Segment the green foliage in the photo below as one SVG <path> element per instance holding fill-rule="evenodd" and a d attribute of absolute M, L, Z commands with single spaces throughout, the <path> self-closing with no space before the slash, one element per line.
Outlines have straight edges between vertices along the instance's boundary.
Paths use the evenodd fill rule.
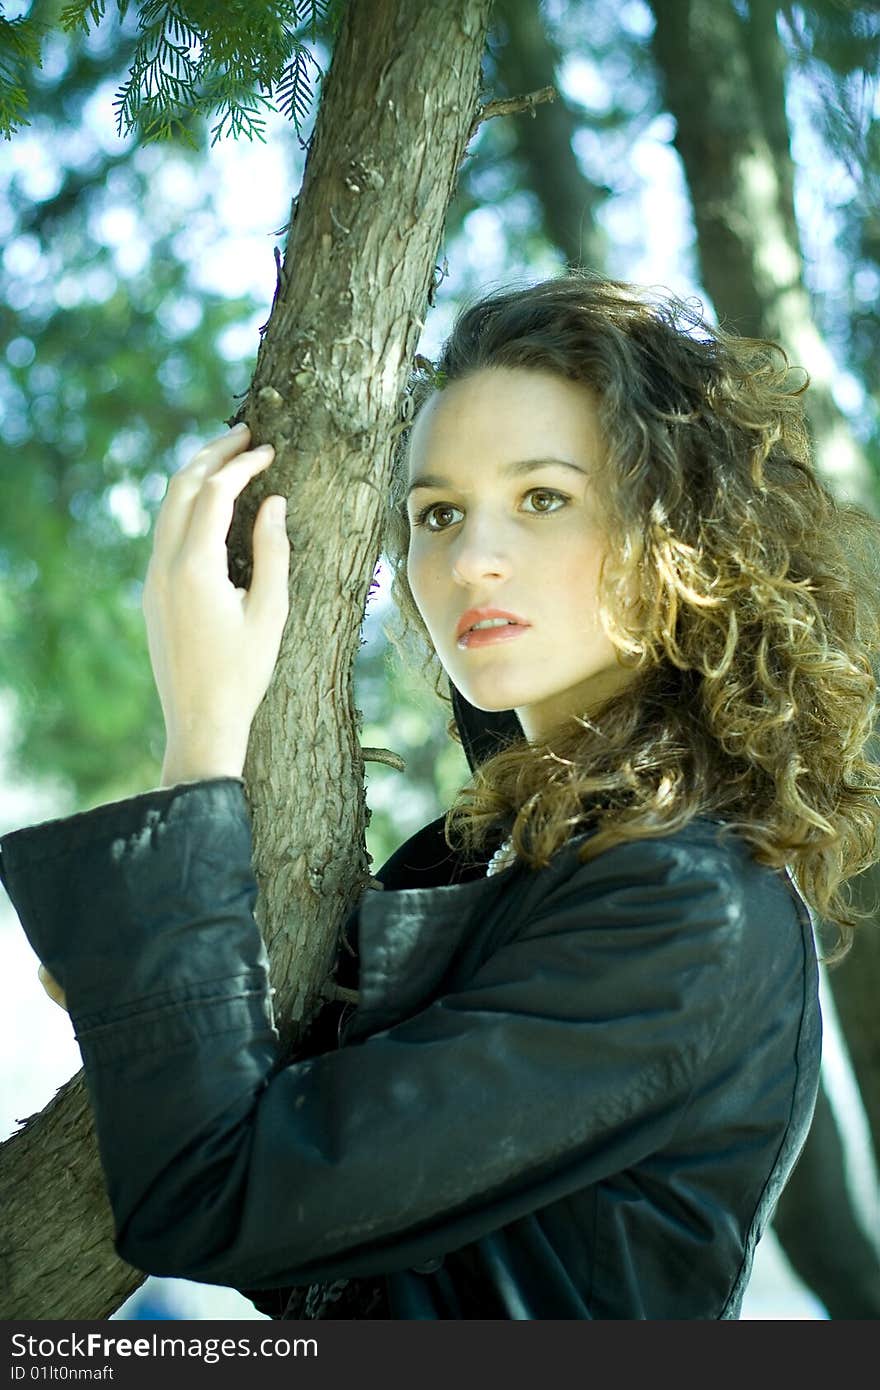
<path fill-rule="evenodd" d="M 218 117 L 211 130 L 212 144 L 225 136 L 265 139 L 265 113 L 277 110 L 289 117 L 302 141 L 302 126 L 311 108 L 310 65 L 324 76 L 310 46 L 324 33 L 335 37 L 345 0 L 231 0 L 221 6 L 210 0 L 143 0 L 138 9 L 138 38 L 128 75 L 114 101 L 118 133 L 137 133 L 143 142 L 175 138 L 195 149 L 199 145 L 192 128 L 199 118 Z M 0 130 L 8 139 L 16 129 L 29 124 L 23 70 L 40 62 L 40 47 L 46 26 L 30 19 L 0 20 Z M 61 10 L 59 22 L 62 31 L 87 33 L 105 19 L 106 0 L 73 0 Z M 129 13 L 129 0 L 115 0 L 120 21 Z"/>
<path fill-rule="evenodd" d="M 295 3 L 250 6 L 239 3 L 212 10 L 204 4 L 177 4 L 148 0 L 141 7 L 139 26 L 142 31 L 129 77 L 115 101 L 119 131 L 138 128 L 145 139 L 168 138 L 176 133 L 192 143 L 188 125 L 192 117 L 218 111 L 221 116 L 212 130 L 212 144 L 225 134 L 262 139 L 265 122 L 258 112 L 273 109 L 272 94 L 279 94 L 279 107 L 294 120 L 299 134 L 301 115 L 308 110 L 307 75 L 308 50 L 297 38 L 293 27 L 300 19 L 300 6 Z"/>
<path fill-rule="evenodd" d="M 60 21 L 63 28 L 70 30 L 81 28 L 85 34 L 89 31 L 89 21 L 96 26 L 104 17 L 106 7 L 104 0 L 83 0 L 83 3 L 70 3 L 62 10 Z M 125 16 L 128 9 L 128 0 L 118 0 L 118 8 L 121 19 Z"/>
<path fill-rule="evenodd" d="M 201 438 L 221 428 L 235 388 L 245 385 L 249 364 L 230 365 L 217 350 L 220 333 L 253 312 L 251 302 L 201 292 L 198 320 L 184 331 L 168 331 L 169 309 L 189 296 L 187 269 L 173 253 L 170 239 L 154 246 L 150 275 L 120 275 L 104 249 L 79 263 L 79 276 L 98 287 L 100 276 L 116 283 L 106 298 L 85 296 L 77 303 L 66 303 L 39 323 L 40 314 L 18 313 L 12 328 L 13 362 L 0 370 L 5 463 L 0 473 L 0 687 L 15 692 L 18 714 L 8 773 L 14 778 L 59 777 L 73 784 L 80 804 L 156 784 L 164 746 L 163 718 L 151 676 L 140 598 L 151 543 L 149 535 L 167 475 L 180 461 L 175 449 L 181 437 Z M 67 227 L 71 271 L 90 251 Z"/>
<path fill-rule="evenodd" d="M 56 31 L 44 76 L 24 76 L 33 125 L 27 158 L 4 182 L 0 213 L 4 253 L 0 270 L 0 691 L 13 697 L 14 723 L 5 772 L 12 781 L 49 780 L 70 787 L 71 799 L 81 808 L 156 785 L 164 747 L 164 723 L 151 672 L 140 600 L 152 526 L 169 475 L 182 461 L 187 449 L 221 428 L 249 379 L 253 357 L 229 361 L 229 333 L 258 339 L 256 326 L 267 305 L 205 287 L 193 262 L 192 228 L 211 216 L 211 185 L 198 157 L 184 150 L 136 146 L 106 151 L 103 130 L 88 117 L 89 99 L 98 84 L 116 83 L 131 54 L 130 38 L 119 31 L 100 47 Z M 30 195 L 29 171 L 37 165 L 52 176 Z M 187 195 L 179 207 L 167 189 L 182 186 Z M 275 276 L 267 243 L 267 293 Z"/>
<path fill-rule="evenodd" d="M 25 79 L 26 74 L 34 66 L 40 67 L 40 51 L 44 29 L 39 22 L 29 17 L 8 20 L 0 14 L 0 133 L 8 140 L 14 130 L 30 124 L 26 114 L 28 106 Z"/>

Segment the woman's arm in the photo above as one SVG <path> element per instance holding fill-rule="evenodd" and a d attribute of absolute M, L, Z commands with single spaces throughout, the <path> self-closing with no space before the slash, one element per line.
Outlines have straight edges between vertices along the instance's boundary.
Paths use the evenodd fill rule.
<path fill-rule="evenodd" d="M 250 591 L 235 589 L 227 580 L 225 543 L 236 498 L 253 477 L 272 462 L 275 450 L 268 444 L 249 451 L 250 429 L 243 423 L 205 445 L 171 480 L 157 519 L 142 601 L 152 666 L 166 726 L 166 746 L 159 788 L 242 775 L 251 724 L 274 669 L 289 607 L 287 578 L 290 552 L 284 499 L 277 495 L 264 500 L 255 525 L 253 575 Z M 37 975 L 50 998 L 66 1010 L 66 993 L 43 961 Z"/>
<path fill-rule="evenodd" d="M 667 1142 L 718 1035 L 739 1005 L 735 992 L 743 922 L 728 876 L 698 853 L 660 842 L 621 846 L 582 867 L 468 980 L 407 1020 L 338 1051 L 280 1067 L 263 946 L 254 922 L 250 826 L 241 782 L 223 779 L 151 793 L 0 839 L 0 874 L 34 948 L 65 989 L 82 1053 L 121 1256 L 145 1271 L 255 1289 L 384 1272 L 434 1257 L 636 1162 Z"/>

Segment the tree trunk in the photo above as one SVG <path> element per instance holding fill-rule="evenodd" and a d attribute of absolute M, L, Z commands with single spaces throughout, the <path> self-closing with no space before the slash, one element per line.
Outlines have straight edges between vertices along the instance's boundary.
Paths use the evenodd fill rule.
<path fill-rule="evenodd" d="M 243 410 L 256 438 L 276 445 L 276 463 L 241 497 L 228 539 L 230 573 L 238 584 L 250 578 L 252 518 L 267 491 L 290 497 L 291 613 L 274 679 L 254 722 L 244 774 L 253 825 L 258 920 L 271 957 L 277 1019 L 285 1047 L 296 1044 L 320 1000 L 341 923 L 368 883 L 363 772 L 352 690 L 353 660 L 368 591 L 380 549 L 383 507 L 390 476 L 392 432 L 409 364 L 416 349 L 449 199 L 474 122 L 491 0 L 351 0 L 344 16 L 324 88 L 273 310 Z M 0 1205 L 8 1217 L 0 1269 L 4 1319 L 90 1319 L 107 1317 L 143 1279 L 118 1259 L 81 1073 L 2 1147 Z"/>
<path fill-rule="evenodd" d="M 784 90 L 779 71 L 785 60 L 775 25 L 775 5 L 766 0 L 753 5 L 755 20 L 740 19 L 732 0 L 650 0 L 656 23 L 653 47 L 668 106 L 678 125 L 675 140 L 692 198 L 702 282 L 712 299 L 721 321 L 739 332 L 779 340 L 797 365 L 806 366 L 812 383 L 805 399 L 819 467 L 839 495 L 876 511 L 877 493 L 871 469 L 830 391 L 836 366 L 817 326 L 806 286 L 792 200 L 793 173 L 785 126 Z M 750 37 L 750 23 L 760 26 Z"/>
<path fill-rule="evenodd" d="M 657 23 L 653 42 L 669 108 L 677 122 L 676 141 L 692 196 L 702 279 L 720 317 L 740 332 L 777 339 L 812 376 L 806 400 L 819 471 L 838 497 L 854 500 L 876 515 L 878 491 L 870 468 L 830 393 L 834 366 L 814 320 L 806 287 L 792 193 L 794 180 L 784 102 L 785 54 L 777 34 L 775 0 L 751 0 L 748 23 L 740 18 L 730 0 L 650 0 Z M 857 1269 L 836 1297 L 830 1295 L 824 1224 L 828 1213 L 847 1207 L 847 1229 L 860 1229 L 846 1193 L 840 1136 L 834 1144 L 828 1136 L 836 1121 L 826 1106 L 779 1206 L 777 1229 L 781 1243 L 800 1272 L 817 1274 L 816 1293 L 837 1316 L 860 1317 L 880 1292 L 876 1236 L 865 1231 Z M 880 945 L 876 924 L 866 922 L 845 962 L 828 972 L 836 1010 L 868 1116 L 876 1153 L 880 1151 L 880 1053 L 876 1025 L 876 1001 L 880 994 Z M 852 900 L 860 909 L 872 905 L 880 887 L 880 873 L 875 867 L 851 881 Z"/>
<path fill-rule="evenodd" d="M 603 271 L 606 257 L 606 236 L 596 219 L 596 212 L 608 194 L 584 177 L 575 156 L 572 143 L 579 121 L 562 95 L 545 113 L 541 122 L 522 119 L 510 124 L 515 151 L 522 165 L 524 184 L 539 198 L 545 233 L 564 255 L 569 266 Z M 495 67 L 502 86 L 510 95 L 555 83 L 555 74 L 562 56 L 548 34 L 545 18 L 533 0 L 496 0 L 492 21 L 508 31 L 496 48 Z"/>
<path fill-rule="evenodd" d="M 873 1143 L 875 1156 L 880 1154 L 880 1029 L 878 1025 L 878 999 L 880 995 L 880 930 L 875 919 L 859 927 L 853 949 L 840 965 L 829 969 L 828 977 L 840 1026 L 846 1040 L 850 1061 L 860 1093 Z M 851 901 L 860 910 L 875 909 L 880 899 L 880 864 L 876 864 L 851 881 Z"/>
<path fill-rule="evenodd" d="M 820 1088 L 809 1138 L 780 1201 L 773 1220 L 773 1229 L 791 1264 L 803 1283 L 820 1299 L 831 1319 L 875 1319 L 880 1316 L 880 1274 L 875 1243 L 863 1226 L 846 1180 L 846 1161 L 840 1130 L 823 1084 Z"/>

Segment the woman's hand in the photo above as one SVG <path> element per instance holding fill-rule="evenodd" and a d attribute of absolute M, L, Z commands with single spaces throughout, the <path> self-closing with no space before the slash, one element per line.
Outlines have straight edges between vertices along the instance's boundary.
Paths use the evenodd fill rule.
<path fill-rule="evenodd" d="M 63 1009 L 67 1009 L 65 992 L 44 965 L 40 964 L 38 971 L 38 978 L 48 996 Z"/>
<path fill-rule="evenodd" d="M 167 745 L 164 782 L 212 776 L 241 776 L 252 721 L 271 680 L 289 610 L 288 580 L 290 552 L 284 498 L 269 495 L 260 506 L 254 525 L 252 582 L 249 590 L 234 588 L 228 577 L 226 542 L 236 499 L 253 476 L 272 462 L 275 452 L 269 444 L 250 451 L 248 427 L 239 426 L 204 446 L 171 480 L 157 518 L 153 550 L 145 579 L 143 602 L 150 656 L 166 724 Z"/>

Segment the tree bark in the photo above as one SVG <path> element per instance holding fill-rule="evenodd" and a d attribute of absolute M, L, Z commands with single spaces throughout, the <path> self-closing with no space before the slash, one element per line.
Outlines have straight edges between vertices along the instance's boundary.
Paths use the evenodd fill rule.
<path fill-rule="evenodd" d="M 252 524 L 257 507 L 269 490 L 288 495 L 291 539 L 291 613 L 273 681 L 254 722 L 244 774 L 253 827 L 258 920 L 271 958 L 277 1018 L 285 1050 L 295 1046 L 319 1004 L 342 921 L 368 885 L 363 767 L 352 688 L 353 662 L 367 596 L 379 552 L 394 423 L 422 321 L 456 173 L 478 116 L 477 93 L 492 0 L 350 0 L 324 87 L 273 309 L 243 410 L 257 441 L 274 443 L 277 461 L 240 499 L 227 542 L 230 574 L 238 584 L 250 580 Z M 89 1319 L 107 1317 L 144 1277 L 118 1259 L 81 1073 L 4 1145 L 0 1165 L 0 1208 L 8 1214 L 0 1270 L 4 1319 Z"/>

